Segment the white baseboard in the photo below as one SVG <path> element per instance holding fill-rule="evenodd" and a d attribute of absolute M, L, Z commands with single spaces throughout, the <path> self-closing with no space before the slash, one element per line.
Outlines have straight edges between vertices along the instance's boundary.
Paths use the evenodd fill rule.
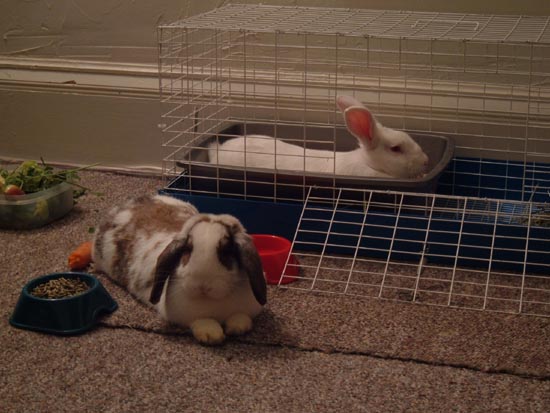
<path fill-rule="evenodd" d="M 78 93 L 100 95 L 112 95 L 139 98 L 154 98 L 158 97 L 159 86 L 157 65 L 137 64 L 58 59 L 16 58 L 1 56 L 0 61 L 0 89 L 7 90 L 27 90 L 64 93 Z"/>

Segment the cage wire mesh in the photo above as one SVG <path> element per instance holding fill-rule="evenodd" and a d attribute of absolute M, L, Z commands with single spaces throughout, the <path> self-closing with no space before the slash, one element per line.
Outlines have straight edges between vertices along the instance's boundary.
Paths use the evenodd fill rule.
<path fill-rule="evenodd" d="M 338 189 L 331 198 L 317 188 L 310 188 L 294 239 L 291 253 L 293 258 L 287 263 L 285 274 L 293 274 L 292 267 L 298 267 L 301 271 L 292 283 L 286 284 L 286 275 L 280 280 L 285 288 L 374 297 L 418 303 L 483 310 L 550 316 L 550 284 L 548 254 L 548 231 L 534 224 L 533 205 L 517 201 L 485 200 L 434 194 L 376 192 L 367 190 Z M 545 215 L 545 225 L 550 224 L 550 217 Z"/>
<path fill-rule="evenodd" d="M 286 287 L 404 299 L 408 301 L 537 314 L 550 315 L 550 289 L 545 278 L 550 274 L 550 82 L 550 16 L 510 16 L 231 4 L 159 28 L 159 82 L 162 111 L 161 124 L 165 189 L 176 196 L 211 196 L 225 202 L 236 199 L 277 203 L 298 202 L 304 205 L 293 248 L 302 272 L 298 281 Z M 210 161 L 208 146 L 232 138 L 256 133 L 306 147 L 332 151 L 349 150 L 356 142 L 345 143 L 346 127 L 335 103 L 338 95 L 351 95 L 366 104 L 384 125 L 419 135 L 451 137 L 455 145 L 454 156 L 434 185 L 420 186 L 345 180 L 335 174 L 311 175 L 303 168 L 288 172 L 272 168 L 230 167 Z M 322 203 L 321 211 L 338 218 L 342 205 L 353 210 L 353 223 L 338 220 L 335 228 L 316 208 Z M 364 247 L 363 242 L 380 237 L 379 248 Z M 352 239 L 356 246 L 338 245 L 345 238 Z M 408 221 L 421 227 L 407 228 Z M 308 230 L 317 235 L 311 241 Z M 338 262 L 348 265 L 344 271 Z"/>

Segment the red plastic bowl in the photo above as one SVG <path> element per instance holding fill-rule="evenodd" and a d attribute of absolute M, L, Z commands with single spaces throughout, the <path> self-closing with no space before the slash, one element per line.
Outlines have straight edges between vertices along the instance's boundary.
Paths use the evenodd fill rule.
<path fill-rule="evenodd" d="M 257 249 L 261 259 L 266 278 L 268 284 L 286 284 L 294 281 L 298 275 L 299 271 L 298 263 L 295 257 L 291 255 L 284 276 L 282 276 L 285 265 L 291 249 L 291 242 L 285 238 L 273 235 L 259 234 L 252 234 L 253 241 Z"/>

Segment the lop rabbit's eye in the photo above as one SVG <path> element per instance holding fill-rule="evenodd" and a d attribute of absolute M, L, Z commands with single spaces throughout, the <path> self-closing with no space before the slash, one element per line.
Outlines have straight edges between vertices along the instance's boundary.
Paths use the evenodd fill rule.
<path fill-rule="evenodd" d="M 395 145 L 390 147 L 390 150 L 395 153 L 401 153 L 402 151 L 402 149 L 400 145 Z"/>
<path fill-rule="evenodd" d="M 217 249 L 217 253 L 219 261 L 228 269 L 231 270 L 235 263 L 235 258 L 237 255 L 237 247 L 232 237 L 227 236 L 220 239 Z"/>

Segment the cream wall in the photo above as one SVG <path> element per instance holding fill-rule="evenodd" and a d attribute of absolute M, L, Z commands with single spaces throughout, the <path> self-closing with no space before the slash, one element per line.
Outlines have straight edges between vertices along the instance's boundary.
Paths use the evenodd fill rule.
<path fill-rule="evenodd" d="M 51 162 L 77 164 L 100 162 L 107 167 L 151 170 L 160 167 L 160 140 L 157 124 L 159 119 L 158 82 L 156 75 L 156 29 L 158 25 L 205 11 L 226 2 L 219 0 L 186 1 L 182 0 L 99 0 L 94 2 L 83 0 L 5 0 L 0 3 L 0 158 L 19 159 L 43 157 Z M 550 14 L 548 0 L 515 2 L 469 0 L 455 1 L 431 0 L 414 1 L 396 0 L 346 1 L 265 1 L 261 3 L 307 6 L 346 7 L 502 14 Z"/>
<path fill-rule="evenodd" d="M 160 0 L 101 0 L 97 1 L 77 0 L 60 0 L 30 1 L 8 0 L 0 3 L 0 33 L 3 39 L 0 43 L 0 53 L 12 56 L 35 56 L 74 59 L 130 61 L 145 61 L 154 62 L 156 50 L 156 28 L 159 23 L 164 23 L 209 10 L 224 2 L 213 0 L 190 1 Z"/>
<path fill-rule="evenodd" d="M 82 0 L 36 0 L 32 1 L 6 0 L 0 3 L 0 54 L 15 56 L 28 56 L 135 62 L 154 62 L 156 54 L 156 28 L 159 23 L 165 23 L 206 11 L 228 2 L 221 0 L 154 0 L 100 0 L 96 1 Z M 288 5 L 412 10 L 425 11 L 481 13 L 499 14 L 503 13 L 526 14 L 550 14 L 550 6 L 547 0 L 514 1 L 490 0 L 463 0 L 457 1 L 435 0 L 384 0 L 298 1 L 283 0 L 260 2 L 264 4 L 281 4 Z"/>

